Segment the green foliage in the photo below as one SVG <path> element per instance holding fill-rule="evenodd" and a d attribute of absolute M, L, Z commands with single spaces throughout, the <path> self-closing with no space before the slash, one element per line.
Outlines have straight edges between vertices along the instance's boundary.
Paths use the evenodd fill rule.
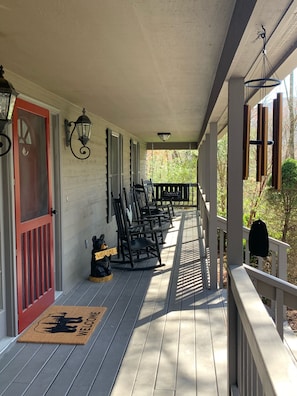
<path fill-rule="evenodd" d="M 271 177 L 269 183 L 269 187 L 266 192 L 267 200 L 274 212 L 278 212 L 282 223 L 282 240 L 287 242 L 288 235 L 294 224 L 293 220 L 296 216 L 297 210 L 297 160 L 291 158 L 287 158 L 284 162 L 281 169 L 282 175 L 282 185 L 280 191 L 274 190 L 271 186 Z"/>
<path fill-rule="evenodd" d="M 164 182 L 165 183 L 197 183 L 197 151 L 191 150 L 147 150 L 147 167 L 146 171 L 147 177 L 152 179 L 156 183 Z"/>
<path fill-rule="evenodd" d="M 291 193 L 296 193 L 297 189 L 297 160 L 291 158 L 287 158 L 284 162 L 282 166 L 282 192 L 284 193 L 293 194 Z"/>
<path fill-rule="evenodd" d="M 221 216 L 226 217 L 227 207 L 227 144 L 228 142 L 227 137 L 227 133 L 218 141 L 217 154 L 217 213 Z"/>

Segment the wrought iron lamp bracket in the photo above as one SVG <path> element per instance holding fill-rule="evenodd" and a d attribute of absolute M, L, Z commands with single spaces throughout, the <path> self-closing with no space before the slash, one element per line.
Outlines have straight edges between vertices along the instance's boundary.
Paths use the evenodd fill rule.
<path fill-rule="evenodd" d="M 89 118 L 85 114 L 85 109 L 83 109 L 83 115 L 79 117 L 76 122 L 66 119 L 64 120 L 65 138 L 65 143 L 67 147 L 70 147 L 71 151 L 75 158 L 82 160 L 84 160 L 90 157 L 91 150 L 87 145 L 90 135 L 91 122 Z M 80 132 L 78 132 L 78 139 L 81 143 L 80 149 L 74 148 L 73 143 L 73 132 L 81 126 Z M 87 127 L 87 131 L 88 132 L 84 133 L 84 127 Z M 73 127 L 71 131 L 72 125 Z"/>
<path fill-rule="evenodd" d="M 10 151 L 11 145 L 11 140 L 7 134 L 3 133 L 3 131 L 8 122 L 6 121 L 0 120 L 0 157 L 5 155 Z"/>

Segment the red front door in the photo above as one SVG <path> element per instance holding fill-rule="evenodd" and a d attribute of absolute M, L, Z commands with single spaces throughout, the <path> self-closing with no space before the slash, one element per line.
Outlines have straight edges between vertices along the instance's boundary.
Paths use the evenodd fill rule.
<path fill-rule="evenodd" d="M 49 146 L 50 139 L 49 128 L 49 112 L 45 109 L 22 100 L 18 98 L 14 112 L 13 123 L 14 161 L 15 173 L 15 196 L 16 218 L 17 284 L 18 316 L 18 331 L 22 331 L 54 301 L 54 274 L 53 251 L 52 204 Z"/>

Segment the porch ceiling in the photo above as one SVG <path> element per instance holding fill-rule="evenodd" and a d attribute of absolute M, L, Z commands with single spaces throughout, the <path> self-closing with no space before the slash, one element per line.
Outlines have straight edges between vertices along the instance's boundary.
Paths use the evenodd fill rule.
<path fill-rule="evenodd" d="M 15 73 L 49 90 L 123 128 L 147 142 L 159 141 L 156 132 L 169 130 L 172 134 L 171 142 L 199 141 L 209 122 L 219 122 L 219 128 L 223 127 L 226 121 L 227 91 L 226 81 L 232 76 L 245 76 L 261 52 L 263 41 L 256 38 L 262 24 L 266 27 L 268 40 L 267 49 L 270 62 L 274 65 L 280 65 L 287 57 L 289 62 L 278 71 L 278 77 L 283 78 L 297 64 L 295 51 L 297 35 L 296 22 L 296 1 L 284 0 L 237 0 L 50 0 L 0 0 L 1 25 L 0 32 L 1 63 L 8 72 Z"/>

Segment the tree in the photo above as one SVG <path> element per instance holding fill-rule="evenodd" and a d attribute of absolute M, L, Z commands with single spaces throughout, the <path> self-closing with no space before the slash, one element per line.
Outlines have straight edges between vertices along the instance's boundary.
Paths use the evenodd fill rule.
<path fill-rule="evenodd" d="M 255 219 L 259 216 L 259 210 L 263 202 L 263 197 L 265 194 L 265 189 L 267 182 L 267 176 L 262 176 L 261 181 L 256 183 L 255 180 L 249 181 L 244 181 L 244 215 L 245 225 L 250 228 Z"/>
<path fill-rule="evenodd" d="M 227 208 L 227 133 L 218 141 L 217 160 L 217 210 L 218 214 L 222 216 L 226 216 Z"/>
<path fill-rule="evenodd" d="M 276 191 L 271 187 L 267 189 L 267 198 L 270 204 L 276 208 L 276 209 L 281 208 L 282 224 L 282 241 L 286 242 L 288 234 L 290 228 L 294 226 L 294 217 L 297 212 L 297 160 L 291 158 L 287 158 L 284 162 L 282 166 L 282 185 L 280 191 Z M 271 178 L 269 183 L 271 186 Z"/>
<path fill-rule="evenodd" d="M 147 177 L 152 179 L 156 183 L 164 182 L 167 183 L 197 183 L 197 150 L 147 150 L 147 167 L 146 171 Z"/>
<path fill-rule="evenodd" d="M 290 89 L 289 93 L 287 92 L 288 109 L 289 113 L 289 125 L 288 132 L 289 136 L 287 148 L 287 155 L 285 155 L 289 158 L 295 158 L 294 134 L 295 131 L 296 117 L 294 109 L 295 105 L 294 94 L 294 73 L 293 71 L 290 75 Z"/>

